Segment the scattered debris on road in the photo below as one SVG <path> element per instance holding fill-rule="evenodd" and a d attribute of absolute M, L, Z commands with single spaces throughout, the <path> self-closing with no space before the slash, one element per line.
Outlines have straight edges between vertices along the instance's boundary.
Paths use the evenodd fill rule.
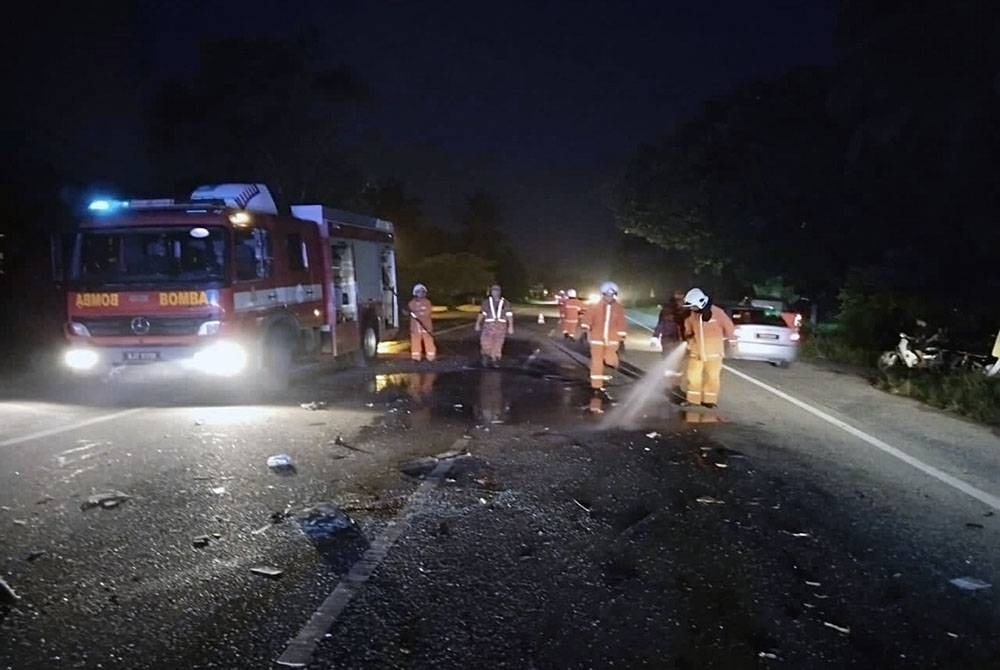
<path fill-rule="evenodd" d="M 54 500 L 53 496 L 45 495 L 35 503 L 38 505 L 43 505 Z"/>
<path fill-rule="evenodd" d="M 655 431 L 646 434 L 646 437 L 652 439 L 656 439 L 662 436 L 661 435 L 661 434 Z"/>
<path fill-rule="evenodd" d="M 951 584 L 963 590 L 976 591 L 991 588 L 991 584 L 974 577 L 969 577 L 960 577 L 949 580 Z"/>
<path fill-rule="evenodd" d="M 221 487 L 214 487 L 209 490 L 215 495 L 220 496 L 225 495 L 226 491 L 225 487 L 219 486 Z"/>
<path fill-rule="evenodd" d="M 467 450 L 449 450 L 436 455 L 435 454 L 435 458 L 439 460 L 445 460 L 451 458 L 456 458 L 469 455 Z"/>
<path fill-rule="evenodd" d="M 710 496 L 701 496 L 696 499 L 697 503 L 706 504 L 719 504 L 717 505 L 725 504 L 724 501 L 715 498 Z"/>
<path fill-rule="evenodd" d="M 842 634 L 850 634 L 850 627 L 845 627 L 839 626 L 830 622 L 824 621 L 823 625 L 837 631 Z"/>
<path fill-rule="evenodd" d="M 984 525 L 979 523 L 972 522 L 968 522 L 964 525 L 968 528 L 980 529 L 984 529 Z"/>
<path fill-rule="evenodd" d="M 355 521 L 339 507 L 335 504 L 330 502 L 321 502 L 306 508 L 296 514 L 296 519 L 304 533 L 314 541 L 326 541 L 342 531 L 357 529 Z"/>
<path fill-rule="evenodd" d="M 349 450 L 361 453 L 370 454 L 371 452 L 367 450 L 352 445 L 346 442 L 342 437 L 343 436 L 338 435 L 334 440 L 328 443 L 328 444 L 342 447 Z"/>
<path fill-rule="evenodd" d="M 206 535 L 195 537 L 192 541 L 192 546 L 196 548 L 203 548 L 208 546 L 210 542 L 210 537 Z"/>
<path fill-rule="evenodd" d="M 776 654 L 769 652 L 759 652 L 758 657 L 763 659 L 776 660 L 778 658 Z"/>
<path fill-rule="evenodd" d="M 13 522 L 15 525 L 22 526 L 27 526 L 27 521 L 22 519 L 14 519 Z"/>
<path fill-rule="evenodd" d="M 307 403 L 301 403 L 300 406 L 302 408 L 311 411 L 315 411 L 327 408 L 327 403 L 322 401 L 314 401 Z"/>
<path fill-rule="evenodd" d="M 7 582 L 2 578 L 0 578 L 0 603 L 11 605 L 16 604 L 21 599 Z"/>
<path fill-rule="evenodd" d="M 584 505 L 579 501 L 575 498 L 572 498 L 572 500 L 576 505 L 587 513 L 591 513 L 591 508 L 588 507 Z"/>
<path fill-rule="evenodd" d="M 430 473 L 438 465 L 438 459 L 434 457 L 421 457 L 403 463 L 400 468 L 403 473 L 409 476 L 416 477 L 421 477 Z"/>
<path fill-rule="evenodd" d="M 292 458 L 287 454 L 279 454 L 268 457 L 266 464 L 269 468 L 275 471 L 284 472 L 290 472 L 294 471 L 294 464 Z"/>
<path fill-rule="evenodd" d="M 87 510 L 96 507 L 107 509 L 118 507 L 120 504 L 129 500 L 130 496 L 120 491 L 113 491 L 101 492 L 90 495 L 81 505 L 81 510 Z"/>
<path fill-rule="evenodd" d="M 272 524 L 275 524 L 283 522 L 286 519 L 292 516 L 291 505 L 287 505 L 283 511 L 279 511 L 273 512 L 270 516 L 270 520 Z"/>
<path fill-rule="evenodd" d="M 274 579 L 278 578 L 283 574 L 283 570 L 270 566 L 255 566 L 250 569 L 251 573 Z"/>
<path fill-rule="evenodd" d="M 29 552 L 25 559 L 28 562 L 33 562 L 39 558 L 45 555 L 47 552 L 43 550 L 36 550 Z"/>

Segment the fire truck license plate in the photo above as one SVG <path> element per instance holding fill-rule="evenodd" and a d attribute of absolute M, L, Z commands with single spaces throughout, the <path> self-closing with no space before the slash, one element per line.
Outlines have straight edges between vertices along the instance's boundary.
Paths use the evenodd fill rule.
<path fill-rule="evenodd" d="M 126 351 L 124 354 L 124 361 L 145 362 L 159 360 L 159 352 L 151 351 Z"/>

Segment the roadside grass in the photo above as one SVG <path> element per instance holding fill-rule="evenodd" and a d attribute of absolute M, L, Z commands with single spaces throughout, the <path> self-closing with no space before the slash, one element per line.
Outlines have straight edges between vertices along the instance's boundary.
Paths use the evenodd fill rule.
<path fill-rule="evenodd" d="M 808 332 L 800 347 L 800 358 L 804 360 L 842 364 L 866 369 L 876 388 L 895 395 L 916 399 L 931 406 L 958 414 L 989 425 L 1000 425 L 1000 379 L 989 378 L 979 372 L 958 370 L 947 372 L 901 369 L 885 373 L 875 370 L 879 353 L 849 344 L 832 329 Z"/>
<path fill-rule="evenodd" d="M 876 387 L 893 394 L 913 398 L 935 407 L 956 413 L 987 424 L 1000 426 L 1000 379 L 987 377 L 980 372 L 968 371 L 955 371 L 944 373 L 915 370 L 901 370 L 878 375 L 875 383 Z"/>
<path fill-rule="evenodd" d="M 836 334 L 819 331 L 806 332 L 800 346 L 799 355 L 802 360 L 821 361 L 874 369 L 880 353 L 849 344 Z"/>

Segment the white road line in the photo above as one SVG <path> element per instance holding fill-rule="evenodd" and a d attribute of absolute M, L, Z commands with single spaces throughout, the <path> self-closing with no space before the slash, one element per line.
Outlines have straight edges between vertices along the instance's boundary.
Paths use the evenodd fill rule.
<path fill-rule="evenodd" d="M 647 325 L 635 319 L 630 316 L 626 315 L 627 320 L 651 332 L 654 332 L 654 328 L 650 327 Z"/>
<path fill-rule="evenodd" d="M 385 558 L 392 547 L 409 525 L 409 519 L 422 504 L 430 491 L 438 485 L 452 466 L 454 459 L 446 459 L 439 462 L 435 468 L 411 495 L 402 511 L 390 522 L 384 532 L 374 540 L 362 557 L 351 568 L 303 627 L 295 638 L 290 641 L 277 663 L 289 667 L 305 667 L 310 664 L 317 645 L 323 638 L 353 598 L 361 591 L 368 580 Z M 451 448 L 461 450 L 466 446 L 467 442 L 459 438 Z"/>
<path fill-rule="evenodd" d="M 995 496 L 920 460 L 893 446 L 835 417 L 784 392 L 727 365 L 723 365 L 724 369 L 749 382 L 765 390 L 863 441 L 868 444 L 890 455 L 1000 512 L 1000 497 Z M 626 317 L 632 322 L 648 330 L 652 329 L 630 317 Z"/>
<path fill-rule="evenodd" d="M 890 455 L 1000 512 L 1000 498 L 973 486 L 916 458 L 893 446 L 831 415 L 788 394 L 727 365 L 723 365 L 724 369 L 792 404 L 863 441 L 868 444 Z"/>
<path fill-rule="evenodd" d="M 44 430 L 0 441 L 0 447 L 7 447 L 63 433 L 69 432 L 92 425 L 109 421 L 119 418 L 141 411 L 146 408 L 133 408 L 84 420 L 68 425 Z"/>

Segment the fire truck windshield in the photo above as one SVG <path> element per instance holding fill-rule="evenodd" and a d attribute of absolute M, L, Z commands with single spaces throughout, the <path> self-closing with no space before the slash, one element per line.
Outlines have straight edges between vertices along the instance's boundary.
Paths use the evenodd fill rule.
<path fill-rule="evenodd" d="M 214 283 L 223 282 L 226 278 L 227 235 L 224 227 L 195 228 L 179 227 L 127 228 L 82 231 L 76 235 L 70 276 L 73 281 L 79 283 L 121 284 Z"/>

